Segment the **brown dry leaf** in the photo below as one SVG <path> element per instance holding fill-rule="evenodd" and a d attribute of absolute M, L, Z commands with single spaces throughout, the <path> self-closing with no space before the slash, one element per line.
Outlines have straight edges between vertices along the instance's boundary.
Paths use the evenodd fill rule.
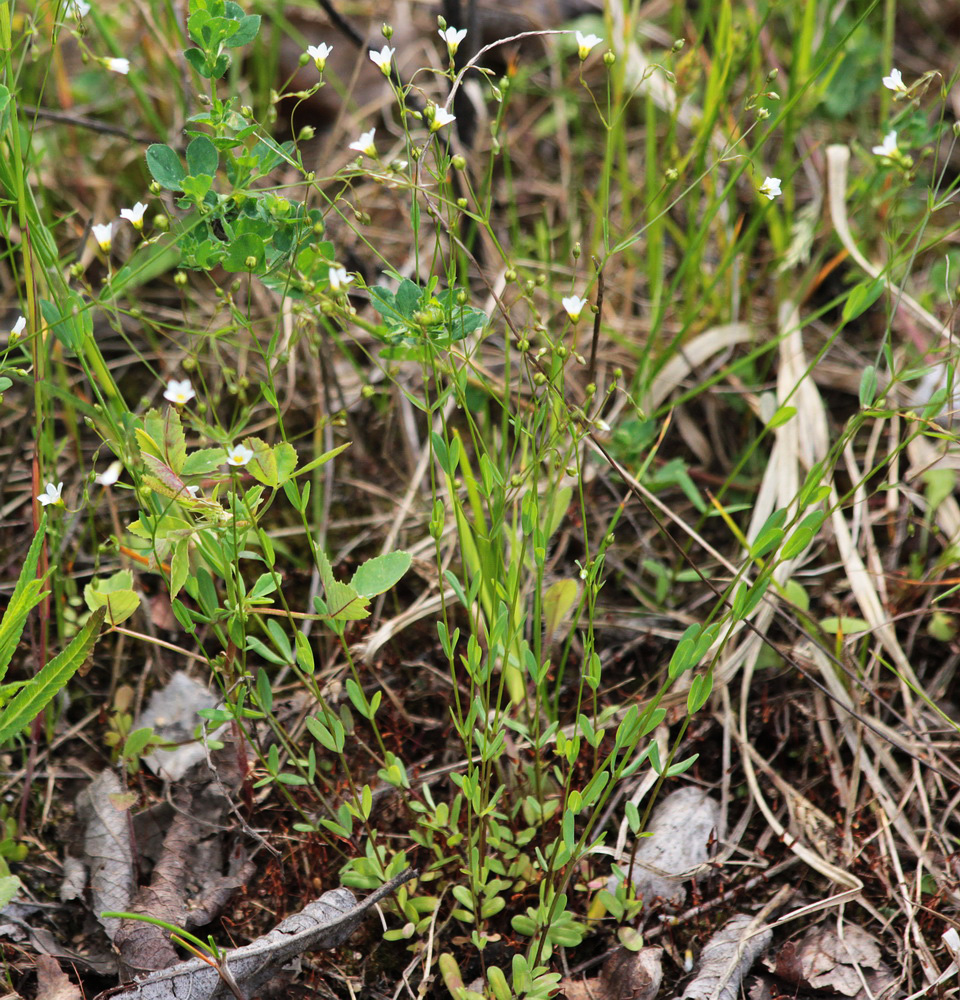
<path fill-rule="evenodd" d="M 235 747 L 228 743 L 223 749 L 213 753 L 211 759 L 218 772 L 215 776 L 205 761 L 199 762 L 184 775 L 176 790 L 176 809 L 148 886 L 142 886 L 126 909 L 192 930 L 209 924 L 222 910 L 235 890 L 249 880 L 255 869 L 242 853 L 230 850 L 224 831 L 230 807 L 225 784 L 238 785 L 240 780 Z M 144 921 L 124 920 L 113 941 L 120 952 L 122 969 L 127 977 L 164 969 L 177 964 L 179 958 L 166 929 Z M 222 875 L 226 853 L 229 863 L 227 875 Z"/>
<path fill-rule="evenodd" d="M 61 969 L 57 960 L 47 955 L 38 955 L 35 962 L 37 973 L 38 987 L 36 1000 L 81 1000 L 81 992 Z"/>
<path fill-rule="evenodd" d="M 855 998 L 863 989 L 863 980 L 856 967 L 860 966 L 877 971 L 883 968 L 880 949 L 875 939 L 865 931 L 854 925 L 845 925 L 843 939 L 832 929 L 821 925 L 809 929 L 798 944 L 787 941 L 778 951 L 773 971 L 786 982 L 819 990 L 826 990 Z"/>
<path fill-rule="evenodd" d="M 761 923 L 758 927 L 758 918 L 748 914 L 737 914 L 719 931 L 712 936 L 702 950 L 696 975 L 683 992 L 681 1000 L 738 1000 L 742 981 L 758 956 L 769 946 L 773 932 Z"/>
<path fill-rule="evenodd" d="M 600 976 L 600 984 L 603 990 L 603 996 L 615 1000 L 652 1000 L 658 993 L 662 979 L 662 962 L 663 948 L 656 946 L 648 946 L 634 952 L 622 947 L 612 955 L 603 966 Z"/>
<path fill-rule="evenodd" d="M 222 952 L 221 966 L 202 958 L 186 961 L 99 994 L 96 1000 L 184 1000 L 232 1000 L 238 995 L 255 996 L 294 959 L 308 951 L 335 947 L 345 941 L 371 908 L 401 885 L 418 875 L 417 870 L 409 869 L 359 902 L 348 889 L 340 888 L 330 891 L 281 922 L 273 931 L 243 947 Z M 236 984 L 236 991 L 227 983 Z"/>
<path fill-rule="evenodd" d="M 632 879 L 638 895 L 646 901 L 661 897 L 675 905 L 681 905 L 686 896 L 686 888 L 680 883 L 703 873 L 708 856 L 708 844 L 716 832 L 720 816 L 720 804 L 699 788 L 687 787 L 675 791 L 658 804 L 649 823 L 650 836 L 643 838 L 637 848 L 632 867 Z M 625 860 L 622 867 L 629 868 Z"/>
<path fill-rule="evenodd" d="M 110 798 L 124 791 L 117 776 L 113 771 L 104 771 L 85 789 L 77 796 L 77 814 L 86 826 L 84 840 L 85 860 L 90 872 L 90 888 L 93 911 L 112 941 L 121 922 L 114 918 L 102 919 L 99 914 L 104 911 L 121 911 L 126 909 L 134 889 L 133 878 L 133 862 L 128 815 L 113 804 Z"/>
<path fill-rule="evenodd" d="M 605 992 L 599 976 L 588 979 L 579 979 L 565 978 L 560 983 L 558 997 L 564 1000 L 612 1000 Z"/>

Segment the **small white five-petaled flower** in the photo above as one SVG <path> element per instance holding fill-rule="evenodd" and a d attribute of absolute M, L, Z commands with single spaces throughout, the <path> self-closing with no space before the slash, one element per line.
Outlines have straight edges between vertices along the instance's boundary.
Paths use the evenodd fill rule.
<path fill-rule="evenodd" d="M 872 153 L 875 155 L 888 158 L 894 157 L 898 153 L 897 136 L 897 131 L 891 131 L 884 136 L 883 143 L 880 145 L 872 147 Z"/>
<path fill-rule="evenodd" d="M 562 303 L 563 307 L 573 322 L 577 322 L 584 308 L 589 301 L 585 298 L 581 298 L 575 295 L 562 298 Z"/>
<path fill-rule="evenodd" d="M 18 337 L 25 331 L 27 322 L 25 316 L 20 315 L 12 328 L 11 333 L 12 337 Z"/>
<path fill-rule="evenodd" d="M 253 457 L 253 451 L 245 446 L 238 444 L 227 450 L 227 462 L 231 465 L 239 467 L 245 466 Z"/>
<path fill-rule="evenodd" d="M 333 291 L 339 291 L 347 285 L 351 283 L 355 280 L 353 275 L 349 275 L 343 267 L 330 267 L 328 271 L 329 282 L 330 286 Z"/>
<path fill-rule="evenodd" d="M 182 380 L 171 379 L 167 384 L 166 390 L 163 394 L 163 398 L 172 403 L 179 406 L 184 405 L 196 396 L 190 381 L 186 379 Z"/>
<path fill-rule="evenodd" d="M 130 222 L 137 231 L 142 230 L 144 216 L 148 206 L 144 203 L 138 202 L 131 208 L 124 208 L 120 210 L 120 217 Z"/>
<path fill-rule="evenodd" d="M 107 468 L 106 470 L 95 477 L 95 482 L 100 485 L 105 486 L 112 486 L 118 481 L 122 467 L 120 460 L 114 460 Z"/>
<path fill-rule="evenodd" d="M 898 94 L 907 94 L 907 88 L 903 82 L 901 71 L 895 68 L 892 68 L 889 75 L 882 78 L 883 85 L 888 89 Z"/>
<path fill-rule="evenodd" d="M 314 47 L 313 45 L 307 47 L 307 53 L 313 60 L 318 72 L 323 73 L 327 59 L 332 51 L 332 46 L 322 43 Z"/>
<path fill-rule="evenodd" d="M 112 242 L 112 223 L 107 224 L 93 225 L 92 230 L 93 235 L 101 249 L 105 252 L 109 252 Z"/>
<path fill-rule="evenodd" d="M 46 484 L 45 491 L 35 498 L 45 507 L 49 505 L 62 505 L 62 495 L 63 483 L 62 481 L 56 486 L 51 482 Z"/>
<path fill-rule="evenodd" d="M 770 201 L 776 197 L 781 195 L 781 178 L 767 176 L 759 189 L 760 194 L 766 196 Z"/>
<path fill-rule="evenodd" d="M 447 27 L 446 30 L 438 29 L 438 33 L 445 42 L 447 46 L 449 55 L 454 56 L 458 50 L 460 44 L 467 34 L 467 29 L 457 29 L 453 27 Z"/>
<path fill-rule="evenodd" d="M 385 76 L 390 76 L 391 60 L 395 52 L 394 48 L 384 45 L 379 52 L 373 50 L 369 50 L 369 58 L 378 66 Z"/>
<path fill-rule="evenodd" d="M 444 108 L 439 106 L 435 106 L 433 117 L 430 123 L 430 131 L 434 132 L 447 125 L 455 121 L 455 116 L 451 114 Z"/>
<path fill-rule="evenodd" d="M 580 60 L 584 61 L 587 57 L 589 53 L 595 46 L 603 41 L 601 37 L 591 34 L 584 36 L 580 31 L 576 31 L 576 36 L 578 47 L 578 55 Z"/>
<path fill-rule="evenodd" d="M 124 75 L 128 75 L 130 68 L 130 61 L 126 58 L 106 58 L 102 61 L 105 67 L 112 71 Z"/>
<path fill-rule="evenodd" d="M 376 128 L 371 128 L 369 131 L 362 133 L 358 139 L 349 145 L 350 149 L 355 150 L 372 158 L 376 158 L 376 148 L 374 142 Z"/>

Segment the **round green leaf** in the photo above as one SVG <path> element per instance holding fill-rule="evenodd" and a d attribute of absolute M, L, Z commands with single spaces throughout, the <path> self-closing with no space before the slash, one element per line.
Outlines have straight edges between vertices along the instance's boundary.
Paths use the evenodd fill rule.
<path fill-rule="evenodd" d="M 147 165 L 153 178 L 164 188 L 173 191 L 181 190 L 180 182 L 185 175 L 184 169 L 178 156 L 174 150 L 165 144 L 153 144 L 148 147 L 146 154 Z"/>

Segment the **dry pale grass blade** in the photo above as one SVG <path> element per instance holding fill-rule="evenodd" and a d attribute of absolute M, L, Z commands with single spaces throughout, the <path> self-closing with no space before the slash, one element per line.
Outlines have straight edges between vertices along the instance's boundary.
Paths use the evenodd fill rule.
<path fill-rule="evenodd" d="M 659 407 L 673 391 L 679 387 L 684 380 L 698 369 L 710 358 L 727 348 L 754 341 L 756 337 L 756 331 L 750 324 L 734 323 L 712 327 L 682 346 L 676 355 L 663 368 L 654 379 L 641 405 L 646 412 L 651 412 Z"/>
<path fill-rule="evenodd" d="M 849 751 L 858 761 L 864 776 L 887 819 L 913 853 L 937 879 L 938 884 L 945 887 L 949 881 L 949 874 L 919 839 L 913 823 L 905 813 L 904 806 L 911 801 L 915 791 L 914 781 L 907 781 L 893 759 L 890 750 L 890 745 L 902 745 L 903 736 L 890 730 L 878 719 L 869 717 L 870 727 L 863 727 L 851 714 L 858 709 L 848 687 L 824 652 L 816 646 L 808 645 L 803 652 L 794 651 L 798 658 L 806 659 L 817 668 L 823 681 L 834 701 L 844 709 L 840 718 L 840 726 Z M 890 776 L 897 786 L 895 790 L 890 789 L 880 773 L 880 766 Z M 951 897 L 960 902 L 960 894 L 952 890 Z M 923 746 L 909 749 L 913 752 L 923 751 Z"/>
<path fill-rule="evenodd" d="M 906 447 L 911 466 L 907 473 L 907 478 L 912 479 L 924 471 L 936 468 L 945 461 L 944 446 L 936 447 L 929 439 L 917 437 L 911 440 Z M 960 537 L 960 505 L 952 493 L 940 502 L 935 513 L 935 519 L 945 538 L 944 548 L 955 543 Z M 949 456 L 955 461 L 955 456 Z"/>
<path fill-rule="evenodd" d="M 950 343 L 954 340 L 949 325 L 943 323 L 921 305 L 911 296 L 895 285 L 883 268 L 868 261 L 856 244 L 850 231 L 846 207 L 846 189 L 850 150 L 847 145 L 835 144 L 827 147 L 827 175 L 828 201 L 832 223 L 841 242 L 854 261 L 873 279 L 882 278 L 898 304 L 902 305 L 931 330 Z"/>
<path fill-rule="evenodd" d="M 626 61 L 625 82 L 629 89 L 643 95 L 648 95 L 659 109 L 675 119 L 686 130 L 697 132 L 702 118 L 702 109 L 687 96 L 678 101 L 676 89 L 661 68 L 646 58 L 636 41 L 638 26 L 628 24 L 628 11 L 636 9 L 630 5 L 617 3 L 611 3 L 606 5 L 613 27 L 610 37 L 610 44 L 618 59 Z M 719 129 L 715 128 L 711 135 L 712 143 L 718 152 L 726 152 L 729 142 Z"/>
<path fill-rule="evenodd" d="M 820 398 L 810 378 L 803 343 L 799 308 L 788 299 L 782 303 L 778 314 L 779 336 L 779 364 L 776 402 L 778 406 L 793 405 L 798 410 L 794 418 L 774 429 L 774 443 L 755 503 L 747 535 L 748 542 L 754 541 L 770 515 L 778 508 L 786 508 L 791 516 L 796 513 L 796 499 L 801 483 L 801 465 L 808 468 L 814 463 L 816 453 L 826 453 L 829 444 L 827 424 Z M 777 597 L 771 590 L 755 613 L 749 634 L 743 635 L 743 622 L 737 622 L 733 634 L 727 639 L 716 679 L 729 683 L 740 664 L 746 664 L 751 674 L 775 614 Z M 779 585 L 785 584 L 805 561 L 805 555 L 801 554 L 792 559 L 783 561 L 774 569 L 774 578 Z"/>
<path fill-rule="evenodd" d="M 726 686 L 721 689 L 725 715 L 731 720 L 731 726 L 740 750 L 747 784 L 754 801 L 777 836 L 782 838 L 791 851 L 805 863 L 830 881 L 846 887 L 844 891 L 810 905 L 801 907 L 778 920 L 778 924 L 792 920 L 857 897 L 863 891 L 863 883 L 855 876 L 830 862 L 804 843 L 790 836 L 772 810 L 759 785 L 747 736 L 747 708 L 749 704 L 749 691 L 754 665 L 752 661 L 741 675 L 741 694 L 739 723 L 733 721 L 735 718 Z"/>
<path fill-rule="evenodd" d="M 425 618 L 436 615 L 441 612 L 444 606 L 457 600 L 456 592 L 448 588 L 441 593 L 426 591 L 401 614 L 385 622 L 374 632 L 352 648 L 352 652 L 370 666 L 379 650 L 409 626 Z"/>
<path fill-rule="evenodd" d="M 740 995 L 742 981 L 758 957 L 766 950 L 772 939 L 772 927 L 766 924 L 768 917 L 782 906 L 793 892 L 793 887 L 785 884 L 757 915 L 737 913 L 718 931 L 713 934 L 702 950 L 696 975 L 684 990 L 681 1000 L 735 1000 Z"/>
<path fill-rule="evenodd" d="M 801 466 L 810 467 L 829 449 L 828 425 L 821 398 L 809 374 L 803 343 L 799 309 L 787 300 L 782 304 L 778 318 L 780 329 L 780 361 L 777 392 L 779 405 L 794 405 L 798 411 L 794 418 L 775 430 L 775 443 L 759 494 L 748 537 L 752 540 L 776 505 L 791 508 L 799 491 Z M 824 876 L 848 889 L 810 907 L 803 907 L 782 920 L 794 919 L 830 905 L 838 904 L 859 894 L 863 887 L 862 882 L 823 856 L 832 854 L 826 834 L 829 826 L 823 815 L 779 777 L 747 742 L 747 712 L 751 682 L 761 644 L 759 635 L 753 631 L 738 651 L 745 662 L 741 682 L 740 721 L 736 724 L 726 687 L 722 691 L 726 718 L 740 749 L 747 783 L 753 800 L 777 835 L 783 837 L 787 832 L 774 814 L 760 788 L 754 765 L 756 760 L 788 799 L 795 824 L 812 846 L 788 836 L 786 841 L 796 856 Z M 760 633 L 768 628 L 773 616 L 773 604 L 767 599 L 756 616 L 754 627 Z M 774 576 L 781 583 L 788 580 L 803 556 L 777 565 Z"/>

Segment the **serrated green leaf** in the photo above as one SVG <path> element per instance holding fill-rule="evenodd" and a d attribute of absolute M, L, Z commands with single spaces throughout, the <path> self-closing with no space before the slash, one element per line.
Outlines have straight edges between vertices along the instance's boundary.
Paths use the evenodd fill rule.
<path fill-rule="evenodd" d="M 205 448 L 189 453 L 186 457 L 181 472 L 182 476 L 204 475 L 216 471 L 223 462 L 223 448 Z"/>
<path fill-rule="evenodd" d="M 826 633 L 848 635 L 868 631 L 870 627 L 869 623 L 863 619 L 855 617 L 846 616 L 836 617 L 832 616 L 820 620 L 820 626 Z"/>
<path fill-rule="evenodd" d="M 570 578 L 555 581 L 544 593 L 542 600 L 544 623 L 545 646 L 549 649 L 553 642 L 557 632 L 577 600 L 579 589 L 578 581 Z"/>
<path fill-rule="evenodd" d="M 131 616 L 139 606 L 139 597 L 133 589 L 133 576 L 129 570 L 122 570 L 106 578 L 93 580 L 84 587 L 84 599 L 88 607 L 95 612 L 99 609 L 105 610 L 108 621 L 114 625 L 120 624 Z"/>
<path fill-rule="evenodd" d="M 368 598 L 359 594 L 352 586 L 336 581 L 331 581 L 332 585 L 326 589 L 325 595 L 330 617 L 335 620 L 348 621 L 366 619 L 370 615 Z"/>
<path fill-rule="evenodd" d="M 398 551 L 380 555 L 364 562 L 355 572 L 350 585 L 359 594 L 365 597 L 373 597 L 385 592 L 394 586 L 408 570 L 413 559 L 408 552 Z"/>
<path fill-rule="evenodd" d="M 10 875 L 0 877 L 0 908 L 4 907 L 13 900 L 22 887 L 22 883 L 18 877 Z"/>
<path fill-rule="evenodd" d="M 47 516 L 44 512 L 20 570 L 17 582 L 0 622 L 0 681 L 5 676 L 9 663 L 20 640 L 29 613 L 42 600 L 45 593 L 43 589 L 44 578 L 36 578 L 36 572 L 46 530 Z"/>
<path fill-rule="evenodd" d="M 0 744 L 4 743 L 32 721 L 67 683 L 76 671 L 82 666 L 99 635 L 106 612 L 106 608 L 100 608 L 92 613 L 86 624 L 65 649 L 46 664 L 32 681 L 28 683 L 0 713 Z"/>
<path fill-rule="evenodd" d="M 181 537 L 174 545 L 173 554 L 171 562 L 170 597 L 175 598 L 185 583 L 189 575 L 189 539 Z"/>

